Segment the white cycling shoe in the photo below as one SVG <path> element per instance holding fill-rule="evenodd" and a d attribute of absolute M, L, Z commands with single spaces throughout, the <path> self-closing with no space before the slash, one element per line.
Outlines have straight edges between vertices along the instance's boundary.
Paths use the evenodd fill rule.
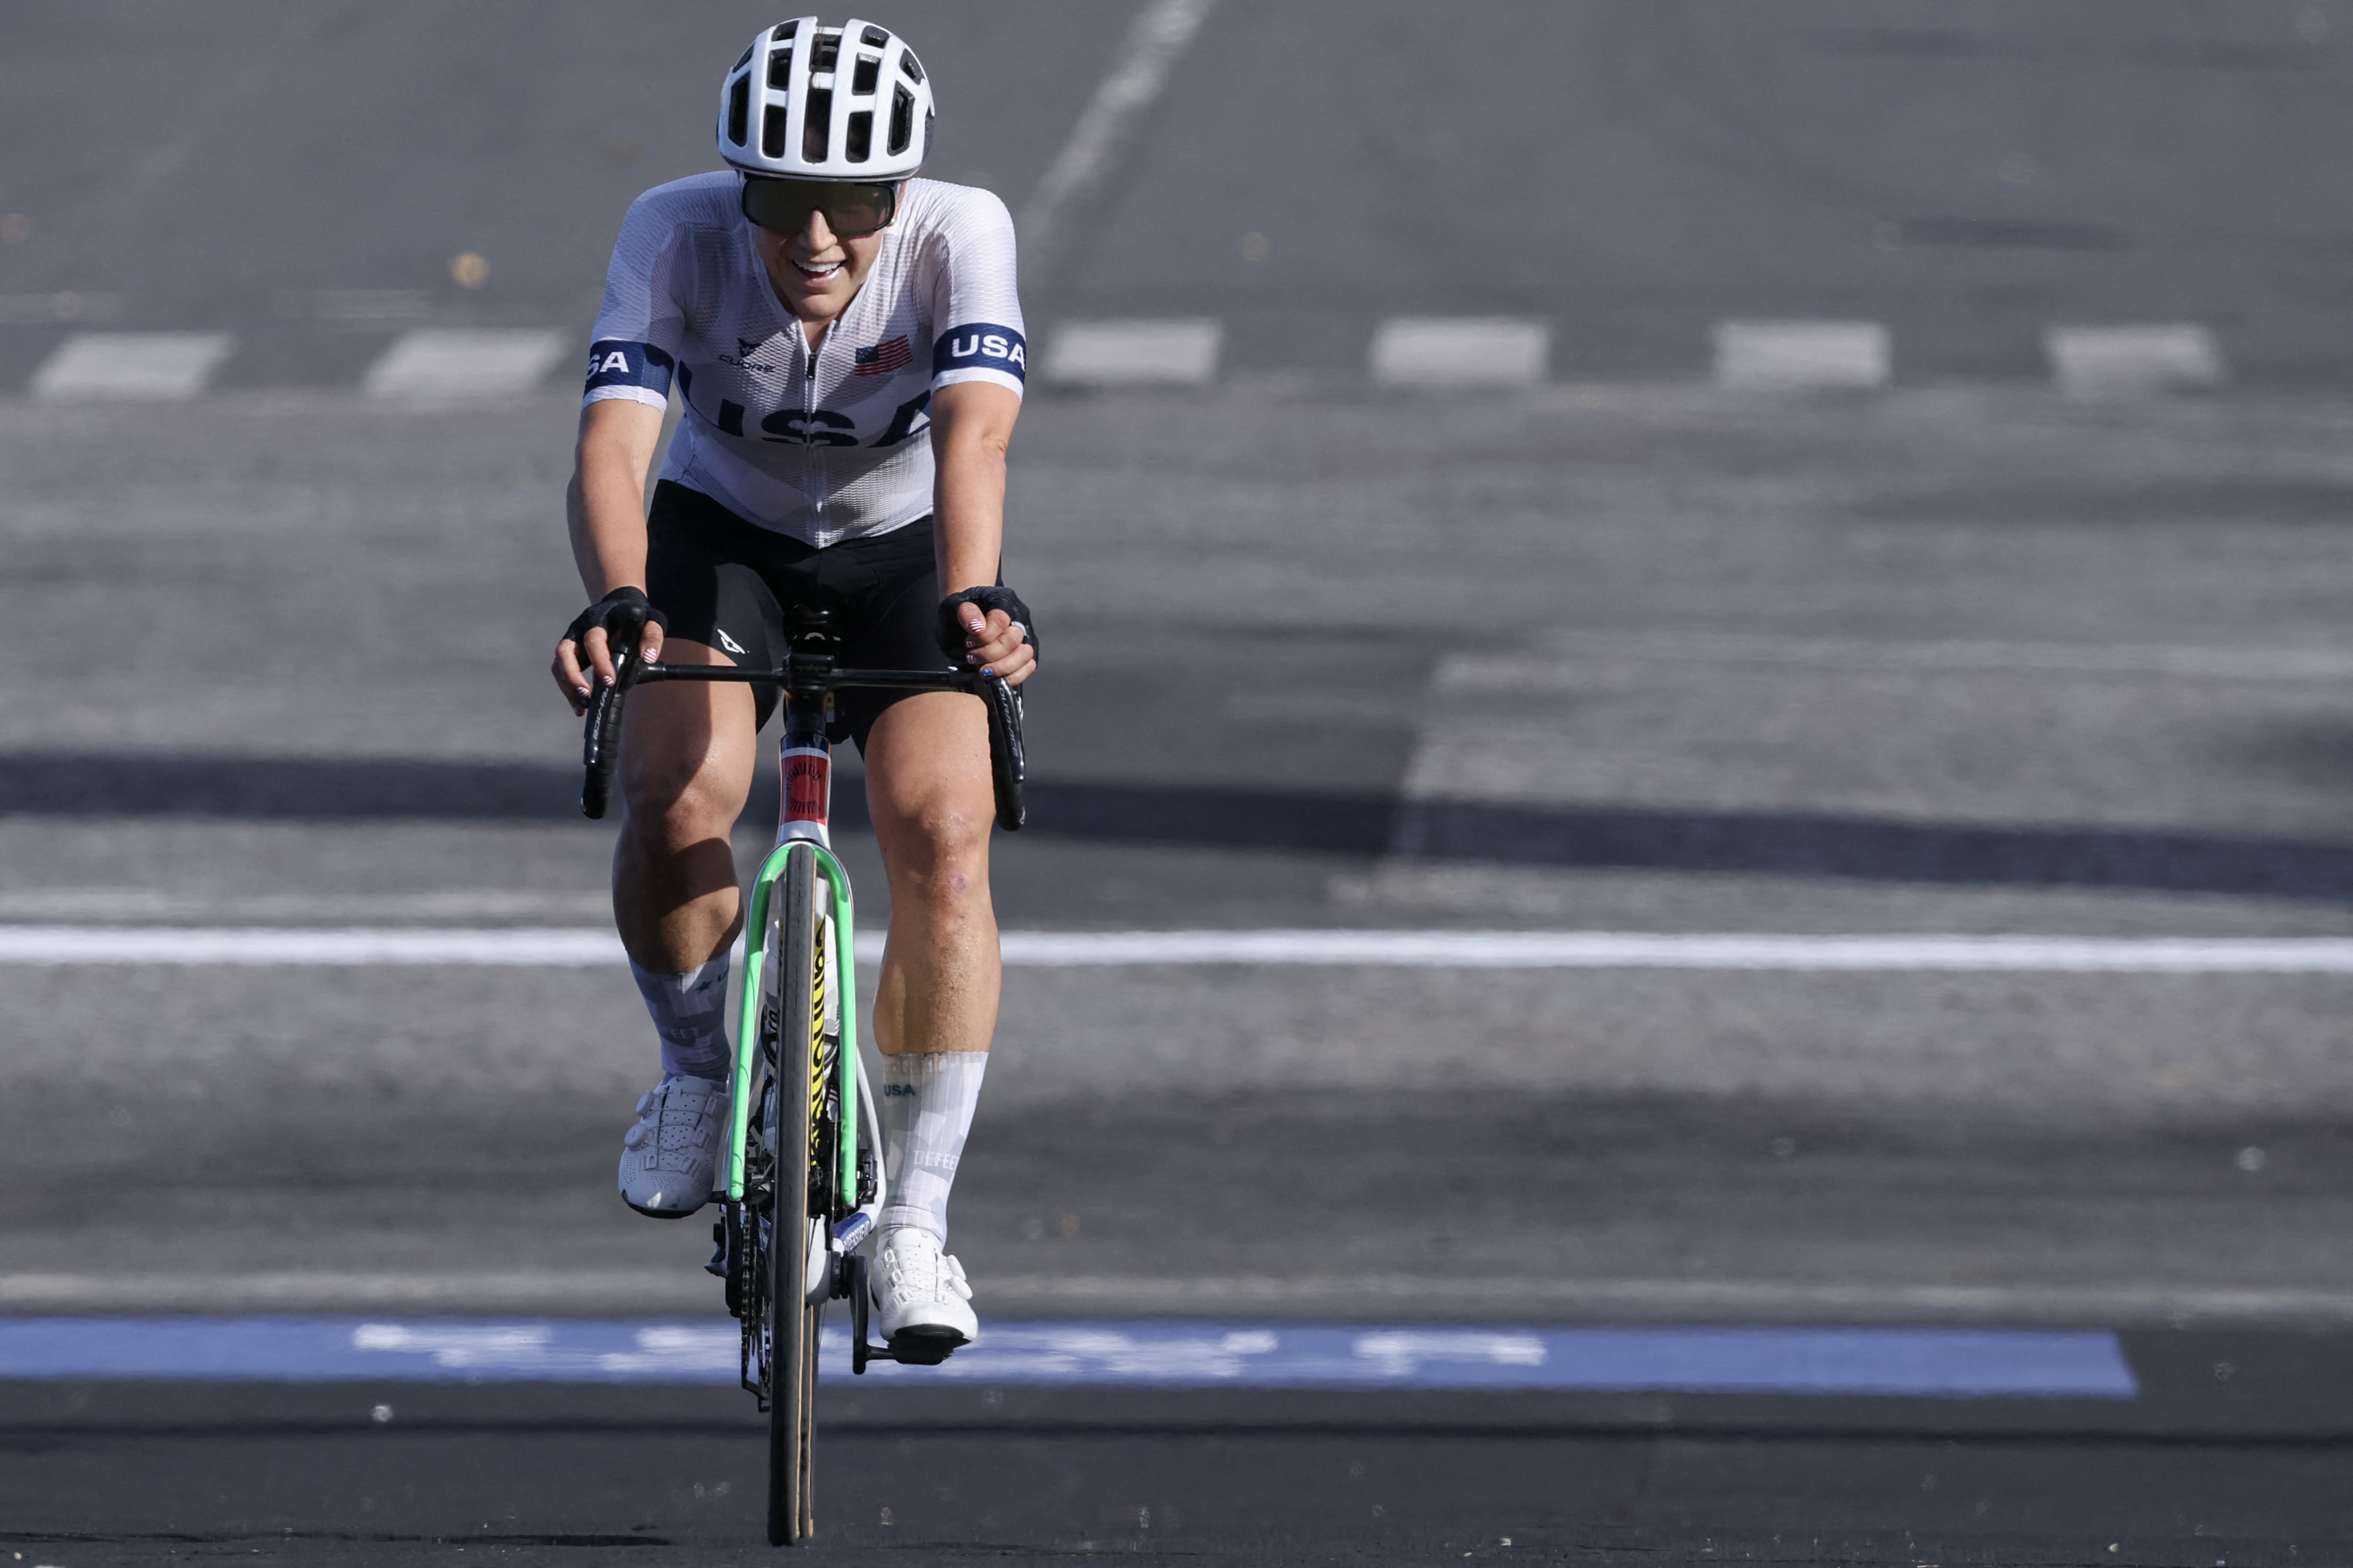
<path fill-rule="evenodd" d="M 969 1303 L 972 1292 L 959 1261 L 941 1251 L 941 1244 L 925 1230 L 905 1226 L 885 1233 L 877 1244 L 870 1276 L 881 1336 L 902 1363 L 937 1364 L 957 1348 L 977 1341 L 977 1320 Z"/>
<path fill-rule="evenodd" d="M 618 1176 L 619 1193 L 630 1208 L 654 1217 L 684 1217 L 704 1205 L 712 1192 L 718 1154 L 731 1102 L 726 1084 L 691 1077 L 671 1078 L 640 1098 L 637 1106 L 638 1122 L 626 1136 Z"/>

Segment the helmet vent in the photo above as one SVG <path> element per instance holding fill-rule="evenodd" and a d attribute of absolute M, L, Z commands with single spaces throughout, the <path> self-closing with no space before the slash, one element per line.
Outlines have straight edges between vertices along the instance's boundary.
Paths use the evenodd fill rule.
<path fill-rule="evenodd" d="M 821 164 L 828 159 L 832 92 L 828 89 L 815 89 L 807 92 L 801 155 L 805 163 Z M 780 135 L 773 156 L 781 156 L 784 148 Z"/>
<path fill-rule="evenodd" d="M 812 72 L 830 71 L 836 68 L 839 41 L 839 29 L 832 29 L 822 33 L 817 38 L 811 66 Z"/>
<path fill-rule="evenodd" d="M 924 79 L 923 71 L 918 59 L 912 51 L 905 51 L 901 58 L 901 68 L 911 82 L 921 84 Z"/>
<path fill-rule="evenodd" d="M 727 137 L 730 142 L 739 146 L 746 144 L 748 138 L 749 76 L 742 76 L 734 81 L 729 92 L 727 124 Z"/>
<path fill-rule="evenodd" d="M 868 25 L 862 29 L 861 41 L 865 46 L 880 48 L 886 47 L 890 41 L 890 36 L 887 31 L 878 26 Z"/>
<path fill-rule="evenodd" d="M 781 42 L 789 41 L 795 35 L 797 23 L 785 23 L 776 26 L 770 36 L 773 41 Z"/>
<path fill-rule="evenodd" d="M 792 50 L 788 47 L 773 52 L 768 62 L 767 83 L 770 89 L 782 90 L 789 86 Z"/>
<path fill-rule="evenodd" d="M 733 69 L 740 70 L 751 61 L 757 44 L 748 47 L 743 55 L 735 64 Z"/>
<path fill-rule="evenodd" d="M 871 96 L 876 92 L 881 61 L 876 57 L 860 57 L 854 67 L 851 91 L 855 96 Z"/>
<path fill-rule="evenodd" d="M 887 153 L 895 157 L 905 153 L 910 143 L 913 126 L 913 97 L 904 85 L 897 85 L 894 90 L 893 104 L 890 119 Z"/>
<path fill-rule="evenodd" d="M 772 105 L 765 110 L 763 120 L 762 151 L 764 156 L 772 159 L 781 159 L 785 154 L 789 131 L 789 117 L 785 106 Z"/>
<path fill-rule="evenodd" d="M 845 157 L 849 163 L 862 163 L 870 159 L 873 115 L 871 110 L 855 112 L 848 116 L 845 141 Z"/>

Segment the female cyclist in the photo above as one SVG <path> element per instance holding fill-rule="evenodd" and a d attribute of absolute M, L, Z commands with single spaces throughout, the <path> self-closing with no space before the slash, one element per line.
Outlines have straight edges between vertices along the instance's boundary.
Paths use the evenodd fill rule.
<path fill-rule="evenodd" d="M 1027 370 L 1010 216 L 991 193 L 916 178 L 933 135 L 932 82 L 905 41 L 878 25 L 804 17 L 763 30 L 723 79 L 717 143 L 728 168 L 647 191 L 624 218 L 593 341 L 567 514 L 575 559 L 591 603 L 556 645 L 553 674 L 575 710 L 614 673 L 611 634 L 651 605 L 639 646 L 649 660 L 775 666 L 795 605 L 829 609 L 848 666 L 936 668 L 944 655 L 1020 683 L 1037 669 L 1034 620 L 999 578 L 1006 459 Z M 961 1267 L 944 1253 L 945 1206 L 987 1060 L 1001 979 L 987 863 L 993 807 L 984 705 L 965 693 L 844 693 L 836 723 L 865 756 L 869 806 L 887 871 L 892 912 L 873 1021 L 882 1058 L 888 1190 L 871 1275 L 884 1339 L 944 1352 L 978 1334 Z M 640 1100 L 618 1171 L 622 1198 L 641 1214 L 681 1217 L 706 1202 L 721 1142 L 730 1057 L 723 1024 L 731 947 L 744 920 L 729 834 L 746 799 L 771 688 L 667 682 L 634 692 L 622 740 L 620 778 L 626 809 L 614 860 L 614 914 L 660 1043 L 663 1079 Z M 684 407 L 648 514 L 643 488 L 673 386 Z"/>

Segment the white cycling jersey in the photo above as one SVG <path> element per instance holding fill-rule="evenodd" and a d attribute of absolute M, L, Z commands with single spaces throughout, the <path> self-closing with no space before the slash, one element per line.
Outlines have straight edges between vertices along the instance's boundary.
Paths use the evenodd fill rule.
<path fill-rule="evenodd" d="M 660 476 L 707 494 L 743 518 L 821 548 L 844 539 L 881 534 L 919 520 L 933 510 L 934 465 L 926 409 L 936 387 L 980 380 L 1023 391 L 1028 356 L 1016 287 L 1014 227 L 1002 202 L 987 191 L 920 179 L 909 182 L 871 271 L 847 311 L 824 332 L 816 350 L 775 293 L 739 206 L 738 175 L 730 171 L 691 177 L 649 190 L 631 205 L 612 254 L 604 304 L 594 331 L 585 401 L 620 397 L 663 407 L 674 375 L 686 407 Z"/>

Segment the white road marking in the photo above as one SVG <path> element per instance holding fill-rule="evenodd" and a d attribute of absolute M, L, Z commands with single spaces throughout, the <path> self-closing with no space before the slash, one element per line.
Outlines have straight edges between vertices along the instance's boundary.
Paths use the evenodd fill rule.
<path fill-rule="evenodd" d="M 1514 931 L 1301 929 L 1092 931 L 1007 931 L 1001 939 L 1004 962 L 1015 967 L 1351 965 L 1446 969 L 1650 969 L 1802 972 L 1962 972 L 2146 974 L 2353 974 L 2353 938 L 2116 938 L 2035 935 L 1835 935 Z M 0 927 L 0 963 L 595 967 L 622 963 L 618 940 L 607 931 L 586 928 L 429 929 L 358 928 L 312 930 L 30 925 Z M 860 934 L 860 959 L 878 963 L 883 944 L 879 932 Z"/>
<path fill-rule="evenodd" d="M 1892 375 L 1892 343 L 1887 327 L 1869 321 L 1722 321 L 1714 327 L 1714 379 L 1720 387 L 1740 390 L 1866 389 L 1886 385 Z"/>
<path fill-rule="evenodd" d="M 2111 326 L 2052 325 L 2045 332 L 2045 347 L 2057 386 L 2069 396 L 2096 398 L 2143 395 L 2172 389 L 2216 386 L 2228 377 L 2220 346 L 2207 327 L 2189 322 Z"/>
<path fill-rule="evenodd" d="M 1053 244 L 1066 211 L 1106 172 L 1134 121 L 1159 96 L 1174 66 L 1192 41 L 1213 7 L 1215 0 L 1150 0 L 1134 19 L 1112 65 L 1018 219 L 1018 236 L 1024 249 L 1043 256 Z"/>
<path fill-rule="evenodd" d="M 524 393 L 536 386 L 565 352 L 568 335 L 557 330 L 458 330 L 423 329 L 404 333 L 368 370 L 362 384 L 371 396 L 416 403 L 443 403 Z"/>
<path fill-rule="evenodd" d="M 52 399 L 183 400 L 195 397 L 234 350 L 234 339 L 228 332 L 98 332 L 75 334 L 60 344 L 33 375 L 29 389 L 38 397 Z"/>
<path fill-rule="evenodd" d="M 1444 690 L 1561 691 L 1583 689 L 1595 661 L 1662 661 L 1772 666 L 1814 669 L 1897 670 L 1938 674 L 2017 673 L 2225 679 L 2342 681 L 2353 679 L 2353 649 L 2154 645 L 1804 638 L 1697 632 L 1680 634 L 1556 632 L 1543 635 L 1543 653 L 1448 656 L 1441 663 L 1436 683 Z"/>
<path fill-rule="evenodd" d="M 1550 341 L 1550 326 L 1542 321 L 1518 318 L 1391 318 L 1379 324 L 1370 349 L 1368 368 L 1377 383 L 1402 386 L 1530 385 L 1546 380 Z"/>
<path fill-rule="evenodd" d="M 1366 965 L 1444 968 L 1831 971 L 1954 971 L 2140 973 L 2353 973 L 2353 939 L 2185 939 L 1927 935 L 1888 936 L 1576 931 L 1270 930 L 1104 932 L 1007 932 L 1003 942 L 1008 964 L 1065 967 L 1133 964 Z"/>
<path fill-rule="evenodd" d="M 1149 384 L 1205 384 L 1215 378 L 1222 341 L 1222 324 L 1214 319 L 1178 318 L 1082 321 L 1066 323 L 1054 334 L 1041 372 L 1050 384 L 1078 387 Z"/>
<path fill-rule="evenodd" d="M 617 937 L 607 930 L 585 928 L 437 929 L 369 928 L 328 929 L 126 927 L 30 925 L 0 928 L 0 963 L 41 964 L 417 965 L 575 967 L 620 963 L 625 960 Z"/>
<path fill-rule="evenodd" d="M 444 925 L 486 920 L 502 923 L 560 926 L 600 918 L 610 903 L 609 889 L 595 888 L 572 890 L 452 887 L 420 892 L 368 894 L 280 892 L 248 895 L 174 892 L 151 887 L 65 887 L 0 889 L 0 922 L 118 926 L 152 924 L 319 927 L 343 927 L 364 921 L 383 925 Z"/>
<path fill-rule="evenodd" d="M 2315 1288 L 2191 1285 L 2177 1281 L 2057 1284 L 2045 1282 L 1972 1283 L 1505 1277 L 1493 1275 L 1117 1276 L 1059 1274 L 987 1277 L 987 1300 L 1030 1317 L 1072 1312 L 1198 1317 L 1208 1313 L 1332 1311 L 1344 1303 L 1360 1311 L 1512 1313 L 1620 1321 L 1767 1321 L 2164 1324 L 2180 1321 L 2353 1322 L 2353 1292 Z M 702 1310 L 709 1305 L 709 1278 L 692 1268 L 472 1271 L 256 1270 L 238 1273 L 0 1273 L 0 1310 L 9 1313 L 165 1312 L 544 1312 L 575 1316 Z"/>

